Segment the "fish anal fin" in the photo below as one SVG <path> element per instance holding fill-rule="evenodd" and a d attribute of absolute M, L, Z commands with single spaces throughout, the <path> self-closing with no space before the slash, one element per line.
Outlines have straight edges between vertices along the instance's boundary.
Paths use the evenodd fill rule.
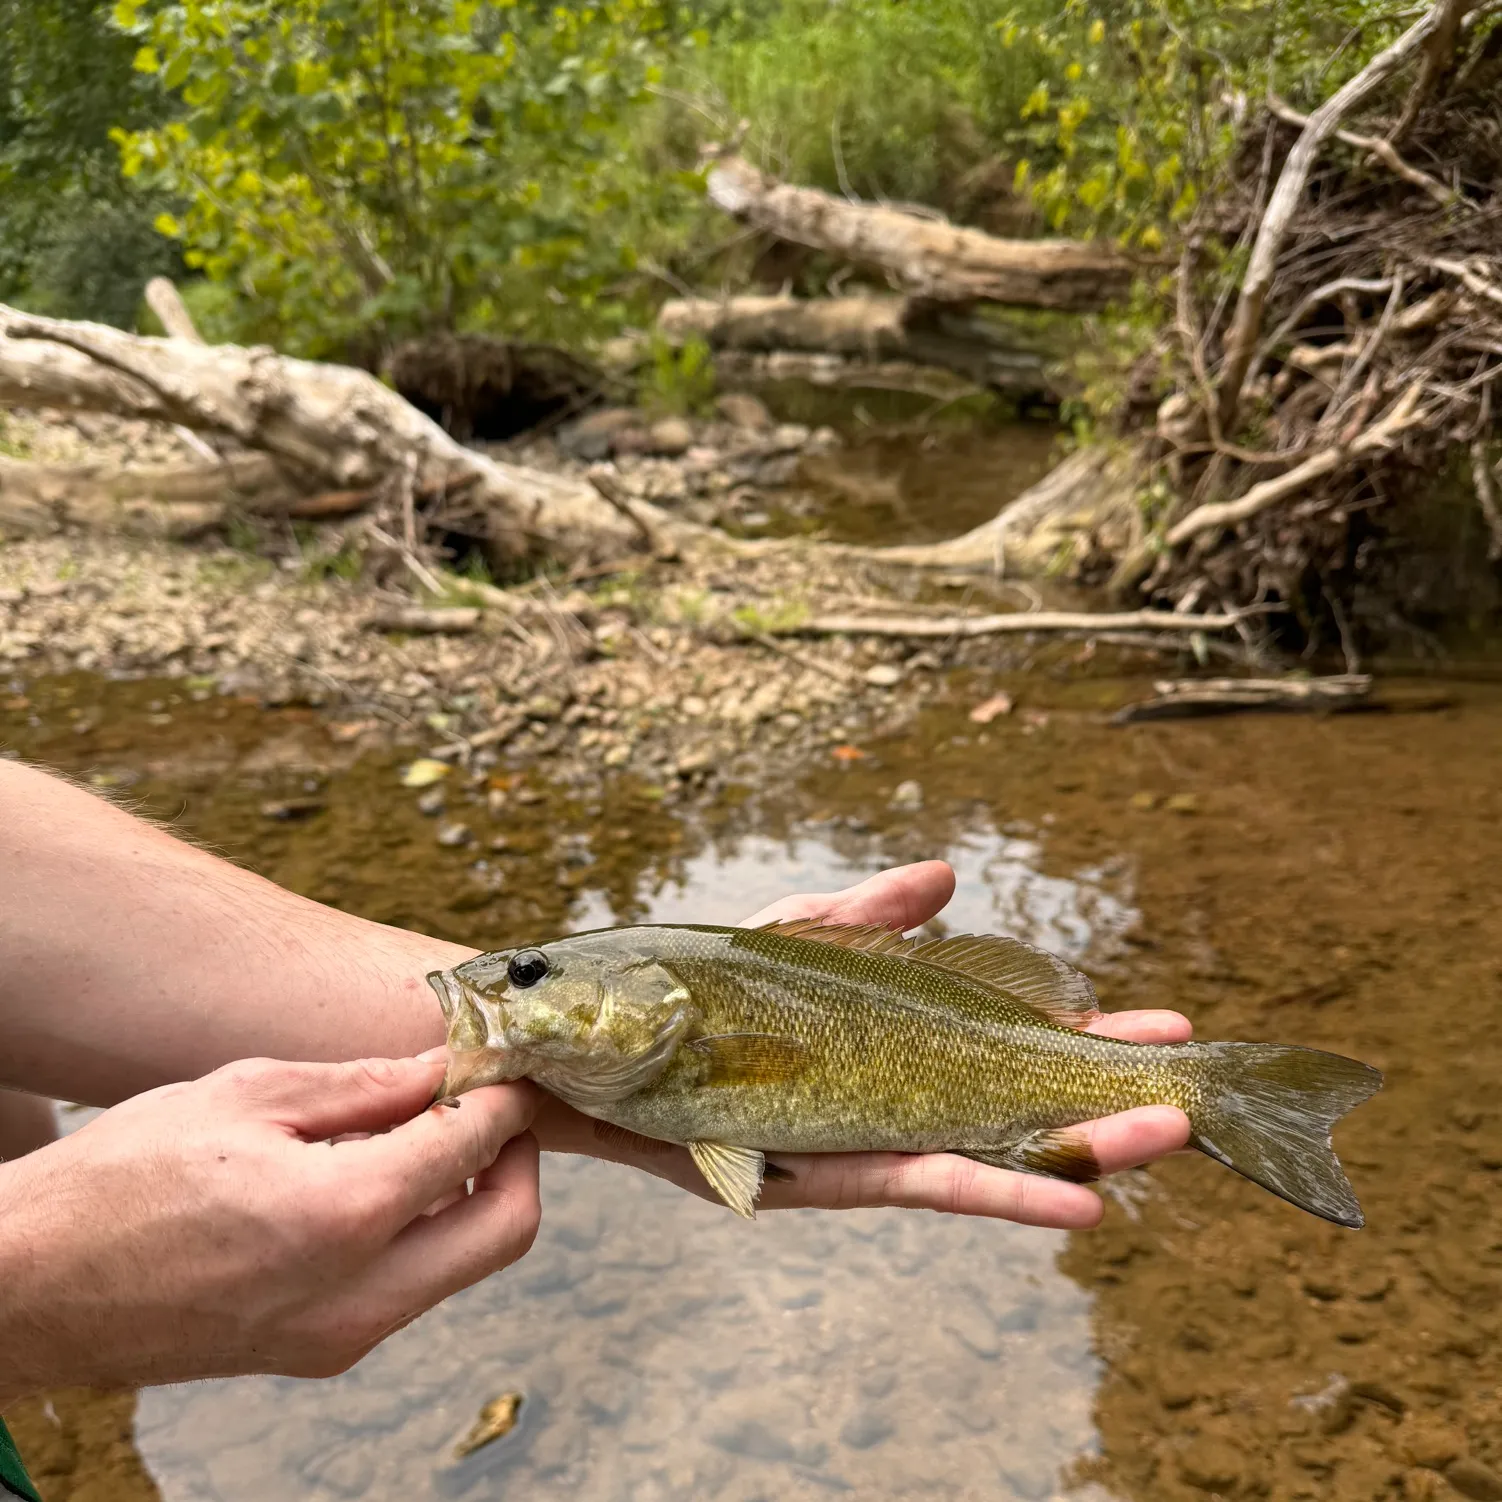
<path fill-rule="evenodd" d="M 705 1036 L 690 1041 L 685 1047 L 705 1059 L 706 1067 L 701 1083 L 708 1086 L 772 1084 L 785 1083 L 800 1076 L 808 1065 L 807 1047 L 798 1039 L 790 1036 L 749 1032 Z"/>
<path fill-rule="evenodd" d="M 788 938 L 799 938 L 850 949 L 876 953 L 899 952 L 910 945 L 900 932 L 880 924 L 853 925 L 829 923 L 820 918 L 783 920 L 762 926 L 758 931 Z"/>
<path fill-rule="evenodd" d="M 645 1136 L 629 1129 L 607 1121 L 596 1120 L 593 1125 L 593 1134 L 603 1144 L 621 1151 L 644 1155 L 659 1156 L 674 1152 L 674 1144 Z"/>
<path fill-rule="evenodd" d="M 1103 1173 L 1088 1137 L 1075 1129 L 1039 1130 L 1010 1147 L 1001 1149 L 956 1149 L 960 1155 L 991 1166 L 1083 1184 L 1097 1181 Z"/>
<path fill-rule="evenodd" d="M 903 957 L 961 974 L 994 990 L 999 990 L 1052 1024 L 1081 1030 L 1100 1015 L 1098 999 L 1089 977 L 1053 954 L 1012 937 L 961 935 L 943 939 L 908 941 Z"/>
<path fill-rule="evenodd" d="M 743 1218 L 754 1219 L 756 1201 L 760 1192 L 765 1166 L 763 1154 L 757 1150 L 704 1141 L 690 1141 L 688 1147 L 695 1163 L 706 1181 L 727 1206 Z"/>

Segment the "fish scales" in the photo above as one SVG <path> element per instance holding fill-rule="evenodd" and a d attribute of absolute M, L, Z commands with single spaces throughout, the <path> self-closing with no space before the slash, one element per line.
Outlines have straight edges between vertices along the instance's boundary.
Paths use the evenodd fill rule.
<path fill-rule="evenodd" d="M 1099 1174 L 1089 1141 L 1072 1127 L 1136 1106 L 1158 1104 L 1181 1108 L 1190 1120 L 1192 1146 L 1302 1208 L 1342 1225 L 1362 1225 L 1361 1210 L 1330 1145 L 1333 1123 L 1380 1088 L 1381 1074 L 1356 1060 L 1288 1045 L 1222 1042 L 1147 1045 L 1109 1039 L 1082 1030 L 1098 1014 L 1094 991 L 1083 974 L 1042 950 L 998 935 L 920 942 L 881 929 L 796 921 L 755 929 L 655 924 L 578 934 L 537 948 L 497 951 L 429 976 L 448 1022 L 449 1063 L 443 1094 L 526 1076 L 616 1131 L 687 1146 L 710 1184 L 737 1213 L 752 1215 L 766 1169 L 764 1154 L 878 1150 L 962 1152 L 988 1164 L 1083 1181 Z"/>

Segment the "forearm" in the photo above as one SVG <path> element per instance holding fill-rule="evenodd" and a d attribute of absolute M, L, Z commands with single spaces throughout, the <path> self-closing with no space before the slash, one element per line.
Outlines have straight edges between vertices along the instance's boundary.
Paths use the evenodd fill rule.
<path fill-rule="evenodd" d="M 104 1106 L 169 1081 L 195 1078 L 233 1059 L 259 1055 L 309 1061 L 408 1055 L 443 1043 L 442 1017 L 423 976 L 474 952 L 442 941 L 373 923 L 309 901 L 158 830 L 79 788 L 19 764 L 0 761 L 0 1084 Z"/>

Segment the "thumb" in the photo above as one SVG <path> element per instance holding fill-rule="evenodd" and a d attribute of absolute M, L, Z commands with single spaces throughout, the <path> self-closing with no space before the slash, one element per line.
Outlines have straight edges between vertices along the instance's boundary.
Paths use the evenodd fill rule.
<path fill-rule="evenodd" d="M 233 1064 L 217 1072 L 216 1080 L 241 1111 L 272 1119 L 312 1141 L 348 1133 L 380 1131 L 414 1118 L 430 1105 L 445 1073 L 443 1058 L 424 1057 L 404 1059 L 369 1059 L 333 1064 L 254 1060 Z"/>

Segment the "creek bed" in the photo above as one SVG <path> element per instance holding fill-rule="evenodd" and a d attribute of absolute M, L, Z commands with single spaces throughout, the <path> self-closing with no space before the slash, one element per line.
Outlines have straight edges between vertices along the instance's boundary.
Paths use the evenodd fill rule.
<path fill-rule="evenodd" d="M 1169 1004 L 1190 1014 L 1200 1036 L 1295 1041 L 1357 1055 L 1387 1071 L 1387 1088 L 1337 1132 L 1369 1226 L 1346 1232 L 1304 1215 L 1196 1155 L 1112 1183 L 1104 1228 L 1075 1236 L 900 1212 L 770 1215 L 749 1226 L 627 1169 L 569 1159 L 546 1163 L 543 1232 L 527 1260 L 426 1316 L 344 1377 L 320 1384 L 261 1378 L 140 1395 L 134 1444 L 167 1502 L 264 1498 L 821 1498 L 829 1496 L 1180 1502 L 1209 1495 L 1336 1499 L 1443 1496 L 1502 1472 L 1502 1255 L 1496 1207 L 1501 1186 L 1502 922 L 1495 906 L 1502 692 L 1490 684 L 1453 685 L 1450 707 L 1427 713 L 1106 726 L 1097 707 L 1146 685 L 1038 676 L 1019 689 L 1017 710 L 981 729 L 967 721 L 963 685 L 901 735 L 778 769 L 777 782 L 694 797 L 622 777 L 558 787 L 530 767 L 493 816 L 477 802 L 472 846 L 448 850 L 397 780 L 398 751 L 342 748 L 316 713 L 183 697 L 181 685 L 38 680 L 0 707 L 0 746 L 110 783 L 288 887 L 371 916 L 486 946 L 643 917 L 732 921 L 780 893 L 844 883 L 894 861 L 944 855 L 961 875 L 948 927 L 1016 932 L 1078 959 L 1093 973 L 1107 1008 Z M 458 1464 L 450 1450 L 484 1403 L 512 1388 L 527 1396 L 516 1432 Z M 303 822 L 265 818 L 262 805 L 300 797 L 322 805 Z"/>

